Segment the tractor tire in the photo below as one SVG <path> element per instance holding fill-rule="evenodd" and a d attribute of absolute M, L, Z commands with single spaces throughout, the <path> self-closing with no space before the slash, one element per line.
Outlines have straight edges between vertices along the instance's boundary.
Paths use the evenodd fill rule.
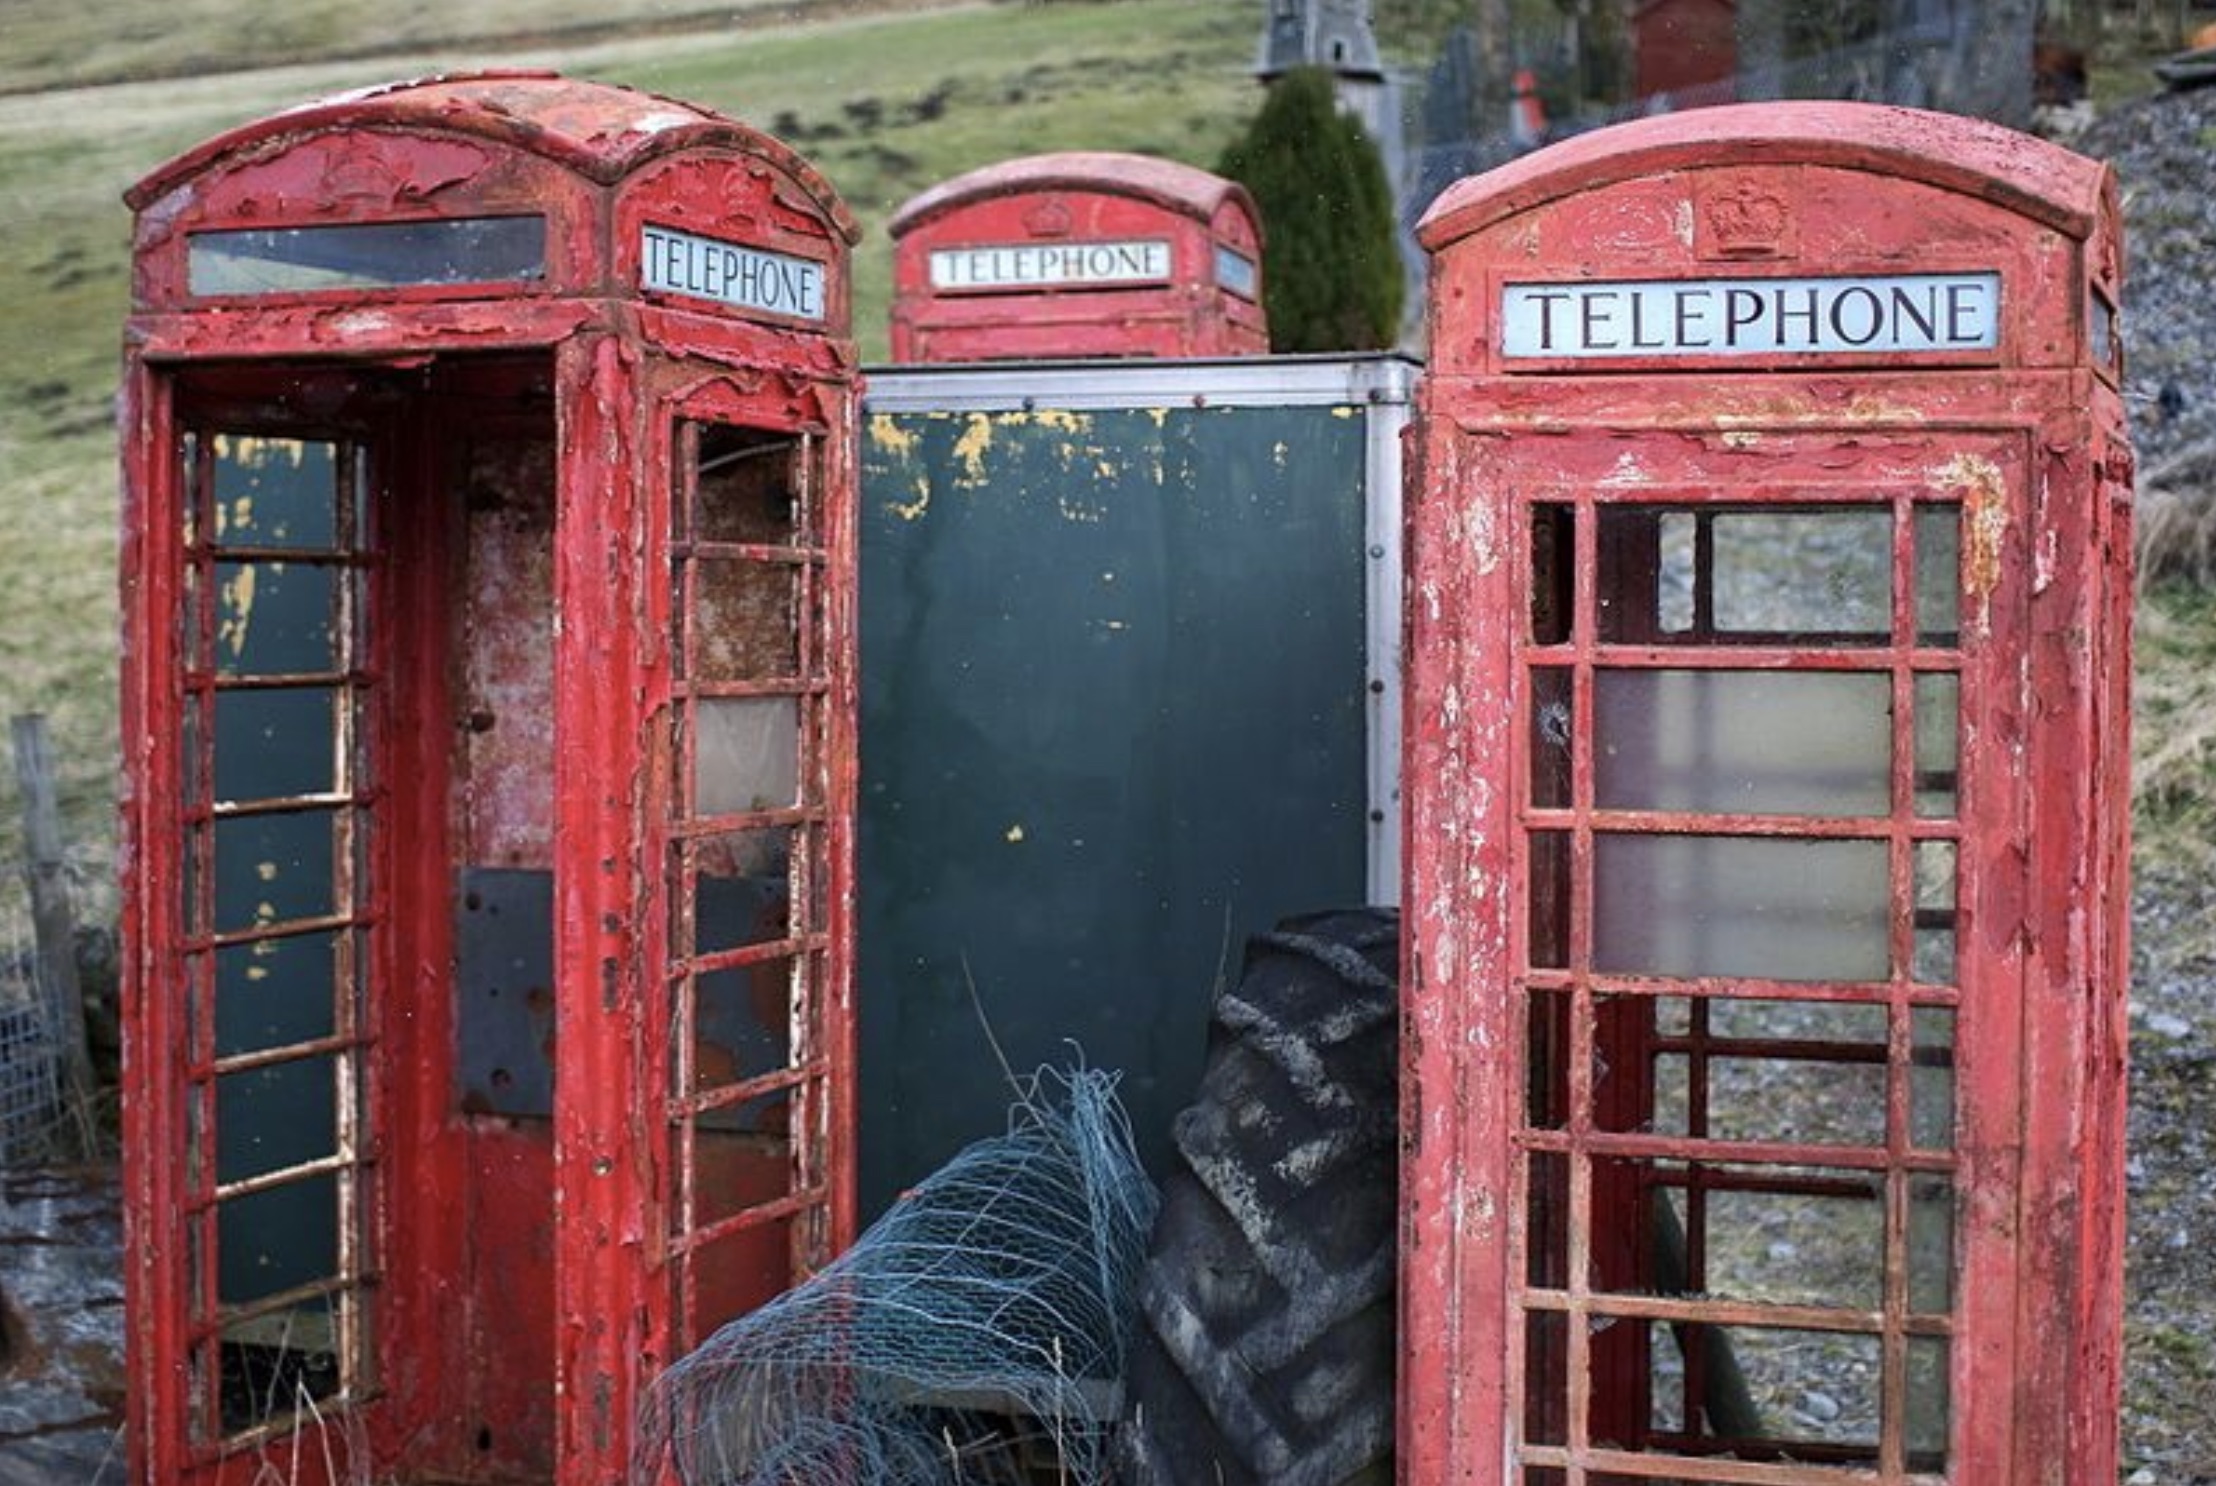
<path fill-rule="evenodd" d="M 1239 985 L 1218 997 L 1198 1097 L 1173 1123 L 1174 1155 L 1139 1292 L 1139 1315 L 1127 1356 L 1125 1417 L 1115 1453 L 1122 1486 L 1344 1486 L 1391 1482 L 1393 1474 L 1397 1170 L 1398 916 L 1391 910 L 1362 908 L 1294 918 L 1249 943 Z"/>

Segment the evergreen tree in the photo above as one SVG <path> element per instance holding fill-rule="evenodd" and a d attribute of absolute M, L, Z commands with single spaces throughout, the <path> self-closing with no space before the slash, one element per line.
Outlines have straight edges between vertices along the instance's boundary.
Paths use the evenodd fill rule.
<path fill-rule="evenodd" d="M 1266 252 L 1264 295 L 1273 351 L 1291 353 L 1387 349 L 1397 337 L 1404 291 L 1392 194 L 1378 150 L 1357 121 L 1337 109 L 1330 75 L 1321 68 L 1299 68 L 1276 78 L 1249 129 L 1226 150 L 1216 172 L 1243 185 L 1253 194 L 1263 226 Z"/>

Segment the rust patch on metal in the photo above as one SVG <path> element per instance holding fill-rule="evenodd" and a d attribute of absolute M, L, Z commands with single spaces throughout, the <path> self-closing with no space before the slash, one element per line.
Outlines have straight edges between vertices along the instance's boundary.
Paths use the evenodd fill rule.
<path fill-rule="evenodd" d="M 1960 453 L 1933 472 L 1936 485 L 1958 495 L 1962 502 L 1962 578 L 1965 602 L 1969 606 L 1974 630 L 1981 637 L 1990 633 L 1991 599 L 2000 582 L 2001 557 L 2009 522 L 2004 473 L 1989 457 Z"/>

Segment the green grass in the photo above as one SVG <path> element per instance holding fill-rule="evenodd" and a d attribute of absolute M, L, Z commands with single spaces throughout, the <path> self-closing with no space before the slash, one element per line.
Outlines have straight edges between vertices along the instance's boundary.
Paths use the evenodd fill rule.
<path fill-rule="evenodd" d="M 901 201 L 941 179 L 999 158 L 1059 148 L 1122 149 L 1210 164 L 1258 100 L 1248 74 L 1257 22 L 1249 7 L 1184 0 L 952 5 L 880 0 L 877 8 L 781 26 L 768 21 L 794 7 L 724 7 L 707 31 L 572 39 L 576 27 L 603 17 L 619 24 L 657 9 L 647 1 L 504 0 L 466 12 L 478 34 L 532 35 L 534 42 L 350 57 L 373 34 L 423 42 L 442 35 L 453 9 L 423 0 L 368 11 L 325 0 L 289 7 L 281 25 L 240 27 L 235 0 L 183 0 L 156 10 L 0 0 L 7 61 L 0 63 L 0 483 L 0 715 L 46 711 L 62 761 L 66 825 L 96 871 L 108 852 L 116 752 L 116 488 L 113 401 L 127 291 L 129 219 L 121 192 L 164 160 L 234 125 L 316 97 L 393 78 L 472 68 L 534 66 L 653 90 L 727 112 L 784 136 L 823 170 L 866 226 L 854 267 L 856 331 L 866 357 L 884 356 L 891 267 L 884 224 Z M 141 75 L 169 61 L 269 59 L 293 46 L 337 60 L 39 95 L 22 89 L 72 80 Z M 17 859 L 12 770 L 0 769 L 0 858 Z"/>
<path fill-rule="evenodd" d="M 2134 710 L 2134 765 L 2137 802 L 2135 856 L 2182 873 L 2216 873 L 2216 620 L 2206 589 L 2180 581 L 2148 588 L 2138 605 Z M 2197 931 L 2202 940 L 2216 943 L 2216 924 Z"/>

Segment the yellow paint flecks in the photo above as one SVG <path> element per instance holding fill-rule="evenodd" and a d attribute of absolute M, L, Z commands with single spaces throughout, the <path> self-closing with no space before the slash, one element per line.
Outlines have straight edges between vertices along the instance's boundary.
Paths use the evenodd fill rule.
<path fill-rule="evenodd" d="M 1331 406 L 1330 415 L 1335 418 L 1343 420 L 1352 420 L 1364 416 L 1365 410 L 1353 405 L 1340 404 Z"/>
<path fill-rule="evenodd" d="M 1057 510 L 1064 520 L 1076 524 L 1101 524 L 1105 519 L 1106 512 L 1103 507 L 1072 500 L 1065 496 L 1056 496 Z"/>
<path fill-rule="evenodd" d="M 1092 430 L 1093 420 L 1091 415 L 1065 409 L 1037 409 L 1015 416 L 1037 427 L 1073 435 L 1086 434 Z"/>
<path fill-rule="evenodd" d="M 217 639 L 218 647 L 227 648 L 234 658 L 242 657 L 248 636 L 255 599 L 257 569 L 253 564 L 239 566 L 234 575 L 222 582 Z"/>
<path fill-rule="evenodd" d="M 959 463 L 963 480 L 972 485 L 981 484 L 985 477 L 985 460 L 993 441 L 994 420 L 992 414 L 976 413 L 968 416 L 967 427 L 955 444 L 952 452 Z"/>
<path fill-rule="evenodd" d="M 1005 839 L 1010 844 L 1019 844 L 1025 840 L 1025 832 L 1023 826 L 1019 823 L 1010 826 L 1005 833 Z"/>
<path fill-rule="evenodd" d="M 871 416 L 868 436 L 874 444 L 901 458 L 913 457 L 919 441 L 918 436 L 903 425 L 896 415 L 879 413 Z"/>
<path fill-rule="evenodd" d="M 276 863 L 271 861 L 265 861 L 258 864 L 255 869 L 256 873 L 260 880 L 267 882 L 274 881 L 278 874 L 278 868 Z"/>
<path fill-rule="evenodd" d="M 909 502 L 890 500 L 886 501 L 886 508 L 891 514 L 904 521 L 913 522 L 925 515 L 931 503 L 931 489 L 928 475 L 918 474 L 915 483 L 916 498 Z"/>

